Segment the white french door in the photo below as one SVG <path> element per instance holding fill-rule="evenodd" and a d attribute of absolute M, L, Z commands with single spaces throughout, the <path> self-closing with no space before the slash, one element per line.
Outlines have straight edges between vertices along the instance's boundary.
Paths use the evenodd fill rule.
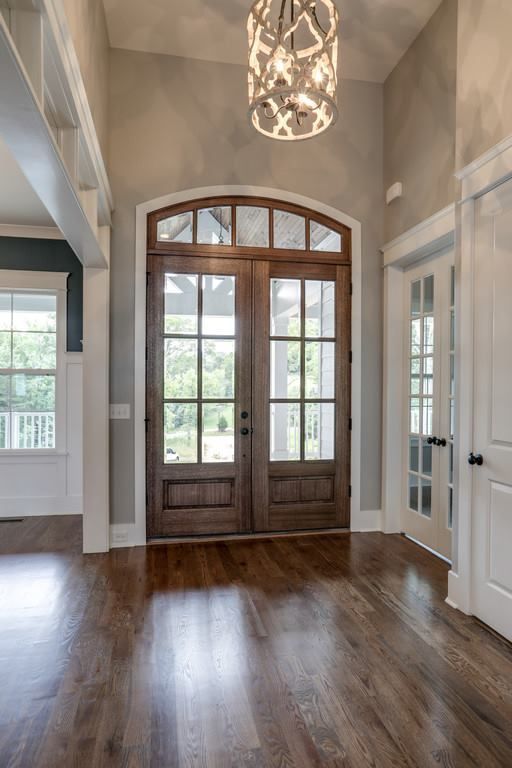
<path fill-rule="evenodd" d="M 455 370 L 454 331 L 454 253 L 450 250 L 405 271 L 404 315 L 406 319 L 405 378 L 405 401 L 406 419 L 403 482 L 402 527 L 403 532 L 451 560 L 451 537 L 453 513 L 454 374 Z"/>
<path fill-rule="evenodd" d="M 473 561 L 472 612 L 507 638 L 512 641 L 512 348 L 512 182 L 508 182 L 477 201 L 476 218 L 476 232 L 474 318 L 474 417 L 473 450 L 468 459 L 473 468 L 472 557 Z"/>

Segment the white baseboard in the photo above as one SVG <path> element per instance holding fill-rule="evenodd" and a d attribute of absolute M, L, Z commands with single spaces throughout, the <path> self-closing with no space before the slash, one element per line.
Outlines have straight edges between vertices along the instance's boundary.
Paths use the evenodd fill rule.
<path fill-rule="evenodd" d="M 382 532 L 382 515 L 381 510 L 360 510 L 356 512 L 352 512 L 351 528 L 351 532 Z"/>
<path fill-rule="evenodd" d="M 452 608 L 459 610 L 467 615 L 471 614 L 467 599 L 463 593 L 462 582 L 458 574 L 453 571 L 449 571 L 448 576 L 448 595 L 445 601 Z"/>
<path fill-rule="evenodd" d="M 68 496 L 66 497 L 30 497 L 8 498 L 0 498 L 0 518 L 19 517 L 52 516 L 55 515 L 71 515 L 82 514 L 82 496 Z"/>
<path fill-rule="evenodd" d="M 137 532 L 137 527 L 135 523 L 130 524 L 110 524 L 110 549 L 121 548 L 127 548 L 146 545 L 146 541 L 140 541 Z"/>

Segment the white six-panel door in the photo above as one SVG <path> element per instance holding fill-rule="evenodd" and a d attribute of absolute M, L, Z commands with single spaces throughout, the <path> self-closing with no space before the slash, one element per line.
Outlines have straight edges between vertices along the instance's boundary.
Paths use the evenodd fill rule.
<path fill-rule="evenodd" d="M 480 198 L 477 204 L 476 231 L 474 318 L 475 358 L 473 455 L 469 458 L 473 468 L 473 512 L 472 519 L 473 573 L 473 613 L 512 641 L 512 181 Z"/>
<path fill-rule="evenodd" d="M 454 373 L 455 369 L 454 336 L 454 255 L 451 249 L 406 270 L 405 277 L 404 314 L 406 325 L 404 358 L 405 362 L 405 432 L 402 517 L 403 532 L 450 559 L 453 510 Z"/>

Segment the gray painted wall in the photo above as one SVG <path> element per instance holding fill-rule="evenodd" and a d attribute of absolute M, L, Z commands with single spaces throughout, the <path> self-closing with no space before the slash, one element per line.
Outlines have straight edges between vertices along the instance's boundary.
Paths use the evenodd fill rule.
<path fill-rule="evenodd" d="M 82 352 L 83 324 L 83 272 L 81 264 L 68 244 L 64 241 L 58 240 L 0 237 L 0 269 L 59 272 L 68 272 L 67 321 L 67 352 Z"/>
<path fill-rule="evenodd" d="M 261 137 L 246 122 L 246 68 L 113 49 L 110 64 L 110 120 L 109 173 L 116 205 L 113 228 L 111 291 L 111 402 L 133 403 L 135 206 L 139 203 L 180 190 L 208 185 L 241 184 L 272 187 L 303 194 L 346 212 L 363 223 L 363 353 L 362 509 L 380 509 L 381 455 L 382 275 L 380 249 L 383 237 L 382 85 L 344 80 L 340 90 L 341 119 L 330 132 L 309 142 L 287 145 Z M 112 521 L 117 523 L 134 521 L 133 473 L 134 457 L 133 422 L 115 421 L 111 423 L 111 494 Z"/>
<path fill-rule="evenodd" d="M 461 169 L 502 140 L 512 134 L 512 58 L 511 54 L 512 4 L 511 0 L 459 0 L 459 27 L 457 97 L 457 168 Z"/>
<path fill-rule="evenodd" d="M 389 241 L 453 202 L 456 196 L 455 169 L 456 95 L 457 65 L 457 0 L 444 0 L 429 22 L 388 78 L 384 87 L 384 189 L 399 180 L 404 184 L 404 196 L 385 208 L 385 240 Z"/>

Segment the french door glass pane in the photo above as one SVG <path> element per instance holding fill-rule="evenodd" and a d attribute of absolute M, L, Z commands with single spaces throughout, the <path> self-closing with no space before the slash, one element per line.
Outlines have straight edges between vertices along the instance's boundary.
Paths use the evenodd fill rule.
<path fill-rule="evenodd" d="M 419 480 L 418 476 L 409 473 L 408 478 L 408 487 L 409 507 L 413 510 L 419 512 Z"/>
<path fill-rule="evenodd" d="M 10 330 L 12 326 L 12 293 L 0 293 L 0 331 L 5 330 Z"/>
<path fill-rule="evenodd" d="M 270 459 L 273 461 L 296 461 L 300 459 L 301 422 L 300 413 L 300 407 L 298 403 L 272 403 L 270 406 Z"/>
<path fill-rule="evenodd" d="M 312 220 L 310 223 L 310 246 L 312 251 L 335 252 L 340 253 L 341 251 L 342 241 L 341 234 Z"/>
<path fill-rule="evenodd" d="M 419 464 L 419 442 L 420 442 L 418 437 L 409 437 L 409 469 L 413 472 L 419 472 L 420 469 Z"/>
<path fill-rule="evenodd" d="M 411 321 L 410 334 L 410 352 L 411 356 L 415 356 L 420 355 L 421 351 L 421 319 L 416 319 Z"/>
<path fill-rule="evenodd" d="M 421 314 L 421 280 L 416 280 L 411 285 L 411 316 L 416 316 Z"/>
<path fill-rule="evenodd" d="M 305 403 L 305 438 L 304 455 L 306 460 L 334 460 L 335 408 L 334 403 Z"/>
<path fill-rule="evenodd" d="M 271 398 L 284 399 L 295 399 L 300 397 L 301 363 L 301 345 L 299 341 L 271 341 L 270 355 L 271 371 Z"/>
<path fill-rule="evenodd" d="M 424 320 L 423 352 L 423 354 L 428 355 L 432 355 L 434 351 L 434 317 L 425 317 Z"/>
<path fill-rule="evenodd" d="M 410 398 L 410 432 L 414 434 L 420 434 L 420 398 Z"/>
<path fill-rule="evenodd" d="M 11 351 L 11 342 L 12 336 L 10 331 L 0 331 L 0 368 L 12 368 Z"/>
<path fill-rule="evenodd" d="M 230 399 L 234 397 L 235 374 L 235 340 L 204 339 L 202 343 L 202 398 L 207 399 Z"/>
<path fill-rule="evenodd" d="M 410 361 L 410 395 L 420 395 L 420 358 L 412 358 Z"/>
<path fill-rule="evenodd" d="M 198 459 L 197 452 L 197 405 L 193 403 L 165 403 L 164 408 L 164 463 L 169 464 L 177 462 L 184 463 L 197 463 Z"/>
<path fill-rule="evenodd" d="M 306 246 L 306 233 L 305 218 L 301 216 L 285 211 L 274 210 L 274 247 L 280 249 L 305 250 Z"/>
<path fill-rule="evenodd" d="M 427 440 L 422 440 L 422 468 L 421 470 L 423 475 L 432 476 L 432 445 L 428 444 Z"/>
<path fill-rule="evenodd" d="M 308 337 L 335 337 L 335 283 L 331 281 L 306 281 L 305 285 L 306 321 L 305 335 Z"/>
<path fill-rule="evenodd" d="M 164 342 L 164 399 L 184 399 L 197 397 L 197 365 L 198 347 L 196 339 L 166 338 Z"/>
<path fill-rule="evenodd" d="M 260 207 L 246 206 L 238 206 L 236 210 L 236 214 L 237 246 L 269 247 L 269 209 Z"/>
<path fill-rule="evenodd" d="M 198 275 L 166 274 L 165 279 L 165 332 L 178 334 L 193 335 L 198 332 Z"/>
<path fill-rule="evenodd" d="M 432 398 L 423 398 L 423 412 L 422 429 L 422 433 L 426 435 L 432 435 L 433 413 L 433 402 Z"/>
<path fill-rule="evenodd" d="M 423 313 L 432 313 L 434 310 L 434 277 L 435 276 L 431 275 L 424 278 L 423 285 L 424 296 L 423 301 Z"/>
<path fill-rule="evenodd" d="M 56 369 L 56 333 L 25 333 L 13 332 L 12 336 L 13 358 L 13 368 Z"/>
<path fill-rule="evenodd" d="M 234 462 L 234 404 L 218 403 L 204 403 L 202 414 L 203 427 L 202 442 L 202 463 Z"/>
<path fill-rule="evenodd" d="M 334 399 L 335 389 L 334 385 L 335 379 L 335 342 L 305 342 L 305 397 L 309 399 L 321 398 L 322 399 Z"/>
<path fill-rule="evenodd" d="M 188 243 L 193 243 L 193 213 L 190 211 L 162 220 L 157 223 L 157 240 L 163 242 Z"/>
<path fill-rule="evenodd" d="M 423 361 L 423 395 L 433 395 L 434 377 L 434 362 L 433 357 L 425 357 Z"/>
<path fill-rule="evenodd" d="M 56 307 L 57 299 L 55 295 L 41 294 L 15 294 L 13 296 L 13 319 L 12 324 L 13 330 L 18 331 L 48 332 L 52 333 L 56 333 Z"/>
<path fill-rule="evenodd" d="M 300 336 L 301 330 L 301 281 L 293 279 L 281 279 L 273 278 L 271 282 L 271 336 L 288 336 L 295 337 Z"/>
<path fill-rule="evenodd" d="M 235 332 L 235 278 L 231 276 L 203 275 L 203 308 L 202 329 L 203 335 L 222 336 L 233 336 Z"/>
<path fill-rule="evenodd" d="M 421 514 L 425 517 L 431 518 L 432 514 L 432 485 L 431 481 L 424 478 L 422 478 L 421 483 Z"/>
<path fill-rule="evenodd" d="M 451 530 L 453 527 L 453 489 L 449 487 L 448 491 L 449 495 L 448 500 L 448 528 Z"/>
<path fill-rule="evenodd" d="M 231 207 L 227 206 L 214 207 L 198 210 L 197 235 L 197 241 L 199 244 L 222 245 L 232 245 L 232 236 Z"/>

